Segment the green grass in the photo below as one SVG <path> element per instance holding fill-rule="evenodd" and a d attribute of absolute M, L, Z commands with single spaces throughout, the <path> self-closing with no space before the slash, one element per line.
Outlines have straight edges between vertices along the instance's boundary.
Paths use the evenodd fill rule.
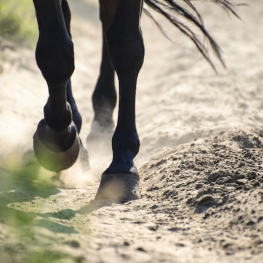
<path fill-rule="evenodd" d="M 28 211 L 28 203 L 33 201 L 38 203 L 38 207 L 45 209 L 45 201 L 50 196 L 60 192 L 54 184 L 54 177 L 58 175 L 47 171 L 39 166 L 39 164 L 33 159 L 27 165 L 18 155 L 14 154 L 5 158 L 3 167 L 0 167 L 0 262 L 7 263 L 83 263 L 84 259 L 82 256 L 71 255 L 71 253 L 65 250 L 61 250 L 58 244 L 63 244 L 70 234 L 77 232 L 70 226 L 60 224 L 61 229 L 59 233 L 53 230 L 57 225 L 60 219 L 65 219 L 65 210 L 59 211 L 50 212 L 50 215 L 32 210 Z M 76 213 L 71 210 L 66 210 L 73 217 Z M 40 230 L 46 229 L 45 233 Z M 8 233 L 4 238 L 4 233 Z"/>
<path fill-rule="evenodd" d="M 29 43 L 36 40 L 37 35 L 37 25 L 35 17 L 35 13 L 33 4 L 33 0 L 0 0 L 0 35 L 3 40 L 8 40 L 17 41 L 25 43 Z"/>

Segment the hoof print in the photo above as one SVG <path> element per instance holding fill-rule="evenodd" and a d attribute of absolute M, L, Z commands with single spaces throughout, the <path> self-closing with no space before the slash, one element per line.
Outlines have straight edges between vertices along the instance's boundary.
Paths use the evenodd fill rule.
<path fill-rule="evenodd" d="M 204 212 L 211 207 L 214 207 L 212 206 L 216 205 L 216 200 L 212 197 L 214 196 L 209 195 L 206 195 L 202 196 L 198 201 L 197 199 L 197 204 L 196 208 L 195 213 L 200 213 Z"/>

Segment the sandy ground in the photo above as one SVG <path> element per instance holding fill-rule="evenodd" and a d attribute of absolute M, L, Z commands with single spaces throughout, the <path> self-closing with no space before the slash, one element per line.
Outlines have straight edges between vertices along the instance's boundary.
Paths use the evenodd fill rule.
<path fill-rule="evenodd" d="M 1 262 L 167 262 L 263 262 L 263 161 L 263 55 L 262 40 L 263 6 L 259 0 L 250 0 L 249 6 L 237 8 L 243 22 L 236 19 L 210 4 L 200 6 L 207 25 L 223 49 L 228 70 L 217 65 L 219 73 L 215 74 L 187 39 L 171 27 L 166 30 L 177 44 L 172 43 L 165 39 L 148 18 L 143 15 L 142 24 L 146 48 L 145 62 L 138 81 L 137 104 L 137 118 L 138 130 L 141 141 L 141 149 L 136 161 L 141 177 L 142 199 L 130 203 L 99 207 L 90 202 L 96 193 L 100 175 L 111 161 L 110 140 L 87 141 L 91 168 L 89 172 L 80 160 L 67 171 L 57 175 L 46 171 L 35 163 L 32 151 L 32 138 L 38 122 L 42 117 L 42 109 L 47 97 L 46 85 L 35 63 L 33 51 L 7 44 L 1 51 L 0 95 L 1 99 L 0 112 L 1 119 L 0 140 L 0 254 Z M 84 121 L 81 137 L 84 142 L 89 133 L 92 119 L 91 95 L 97 77 L 100 60 L 100 27 L 97 2 L 93 0 L 70 0 L 73 15 L 72 28 L 76 58 L 76 69 L 73 79 L 74 93 Z"/>

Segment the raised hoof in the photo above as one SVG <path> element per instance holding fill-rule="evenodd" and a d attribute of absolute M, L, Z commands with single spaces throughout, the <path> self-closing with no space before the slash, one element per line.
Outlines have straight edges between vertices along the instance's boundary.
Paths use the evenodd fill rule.
<path fill-rule="evenodd" d="M 42 166 L 48 170 L 56 172 L 61 172 L 59 171 L 65 170 L 71 167 L 76 161 L 78 157 L 80 148 L 80 140 L 74 124 L 72 124 L 69 128 L 71 135 L 73 138 L 71 145 L 67 149 L 58 147 L 55 140 L 53 141 L 53 145 L 50 144 L 50 140 L 45 141 L 40 134 L 41 134 L 42 130 L 39 126 L 36 132 L 33 137 L 33 146 L 36 158 L 40 164 Z"/>
<path fill-rule="evenodd" d="M 122 202 L 139 199 L 140 198 L 139 187 L 139 178 L 140 180 L 138 173 L 129 173 L 125 174 L 119 173 L 115 173 L 117 174 L 104 174 L 102 175 L 100 185 L 96 195 L 95 200 L 103 200 L 111 202 Z"/>

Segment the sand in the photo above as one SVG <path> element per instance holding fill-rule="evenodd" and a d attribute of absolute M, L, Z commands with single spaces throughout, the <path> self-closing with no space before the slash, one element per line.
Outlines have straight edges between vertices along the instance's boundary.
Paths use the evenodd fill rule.
<path fill-rule="evenodd" d="M 161 20 L 175 44 L 166 39 L 146 16 L 141 19 L 146 49 L 145 63 L 138 80 L 137 99 L 137 123 L 141 146 L 136 162 L 141 178 L 142 199 L 124 204 L 114 204 L 102 207 L 93 202 L 100 176 L 111 160 L 110 135 L 105 135 L 96 140 L 87 139 L 93 117 L 91 97 L 99 70 L 101 36 L 97 0 L 70 0 L 73 15 L 72 32 L 75 45 L 76 69 L 72 79 L 75 98 L 83 118 L 83 128 L 80 135 L 88 150 L 91 169 L 81 160 L 87 156 L 82 152 L 81 157 L 73 167 L 59 175 L 46 171 L 36 163 L 32 150 L 32 138 L 37 124 L 43 115 L 42 109 L 47 99 L 46 85 L 35 63 L 33 49 L 23 48 L 8 42 L 1 51 L 0 95 L 1 99 L 0 112 L 1 119 L 0 140 L 0 248 L 1 262 L 158 262 L 252 262 L 263 263 L 263 163 L 263 58 L 262 39 L 263 7 L 260 1 L 249 1 L 249 6 L 236 8 L 243 21 L 237 19 L 211 4 L 199 5 L 207 26 L 222 48 L 227 70 L 215 61 L 218 71 L 217 75 L 196 50 L 192 43 L 165 22 Z"/>

